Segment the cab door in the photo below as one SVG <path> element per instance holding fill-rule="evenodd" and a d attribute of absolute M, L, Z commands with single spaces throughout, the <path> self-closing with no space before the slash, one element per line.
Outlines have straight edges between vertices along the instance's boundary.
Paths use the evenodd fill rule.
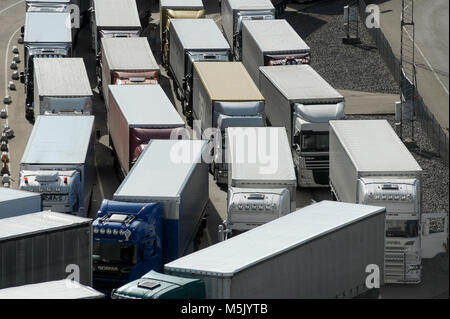
<path fill-rule="evenodd" d="M 423 213 L 422 216 L 421 238 L 421 242 L 422 258 L 432 258 L 440 253 L 448 251 L 447 243 L 448 235 L 448 215 L 445 213 Z"/>

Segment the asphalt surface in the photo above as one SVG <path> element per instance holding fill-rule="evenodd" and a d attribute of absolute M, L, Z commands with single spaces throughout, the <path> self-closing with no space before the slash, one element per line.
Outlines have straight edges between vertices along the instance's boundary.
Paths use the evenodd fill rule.
<path fill-rule="evenodd" d="M 95 70 L 95 60 L 94 55 L 90 48 L 90 37 L 89 26 L 85 27 L 80 30 L 74 56 L 83 57 L 94 93 L 94 105 L 95 125 L 100 137 L 95 145 L 96 173 L 96 178 L 89 215 L 94 217 L 103 199 L 111 199 L 120 182 L 113 167 L 113 155 L 111 151 L 106 125 L 104 104 L 96 93 Z M 23 46 L 17 44 L 18 30 L 23 25 L 25 8 L 24 1 L 10 0 L 1 0 L 0 5 L 0 90 L 5 90 L 13 70 L 8 69 L 13 56 L 11 52 L 13 45 L 17 45 L 20 51 L 19 55 L 23 59 Z M 11 175 L 15 181 L 11 186 L 16 189 L 19 170 L 19 163 L 33 126 L 25 119 L 23 85 L 18 81 L 14 81 L 17 87 L 15 91 L 7 90 L 13 101 L 8 108 L 8 123 L 15 133 L 15 137 L 9 141 L 10 157 L 11 161 L 10 165 Z M 210 200 L 207 209 L 207 228 L 202 238 L 201 247 L 205 247 L 217 242 L 217 227 L 226 217 L 226 191 L 218 187 L 210 174 L 209 178 Z M 425 298 L 448 295 L 448 287 L 441 289 L 439 283 L 443 277 L 427 277 L 427 285 L 412 286 L 390 287 L 384 291 L 386 297 L 393 298 L 401 298 L 411 295 Z M 303 207 L 320 200 L 329 199 L 329 189 L 303 189 L 297 192 L 297 208 Z M 153 9 L 151 25 L 144 31 L 144 35 L 148 37 L 155 57 L 159 62 L 159 14 Z M 161 85 L 166 93 L 181 115 L 182 113 L 180 104 L 173 94 L 172 82 L 162 70 Z M 206 1 L 207 17 L 213 18 L 220 25 L 219 7 L 216 1 Z M 20 72 L 23 65 L 22 61 L 18 64 Z M 2 128 L 6 120 L 0 120 Z M 448 279 L 448 265 L 446 273 Z M 429 287 L 434 287 L 431 291 Z"/>

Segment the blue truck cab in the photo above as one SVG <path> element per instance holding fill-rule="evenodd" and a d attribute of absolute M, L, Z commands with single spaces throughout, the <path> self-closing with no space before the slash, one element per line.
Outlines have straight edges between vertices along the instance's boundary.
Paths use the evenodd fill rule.
<path fill-rule="evenodd" d="M 162 272 L 163 267 L 162 238 L 162 219 L 163 211 L 161 203 L 126 203 L 104 199 L 93 224 L 93 286 L 98 290 L 108 295 L 112 290 L 141 277 L 151 270 Z"/>

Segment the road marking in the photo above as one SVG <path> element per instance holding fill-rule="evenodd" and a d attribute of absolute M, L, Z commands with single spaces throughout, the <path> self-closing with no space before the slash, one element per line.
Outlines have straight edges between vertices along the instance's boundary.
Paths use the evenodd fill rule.
<path fill-rule="evenodd" d="M 23 2 L 24 2 L 24 0 L 20 0 L 22 1 L 19 1 L 16 3 L 12 5 L 11 5 L 8 7 L 0 11 L 0 15 L 1 14 L 6 11 L 15 6 Z"/>
<path fill-rule="evenodd" d="M 438 81 L 444 90 L 447 95 L 449 95 L 449 91 L 448 90 L 430 63 L 420 48 L 414 40 L 414 45 L 417 49 L 420 54 L 424 59 L 426 63 Z M 413 40 L 408 31 L 403 27 L 402 27 L 411 41 L 413 41 Z M 400 16 L 400 19 L 402 19 L 403 11 Z M 406 9 L 409 5 L 409 4 L 404 8 Z"/>

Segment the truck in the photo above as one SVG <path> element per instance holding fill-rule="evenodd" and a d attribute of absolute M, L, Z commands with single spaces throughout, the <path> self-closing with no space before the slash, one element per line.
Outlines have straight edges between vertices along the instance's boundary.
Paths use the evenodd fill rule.
<path fill-rule="evenodd" d="M 102 40 L 102 51 L 99 69 L 101 70 L 98 73 L 102 75 L 97 78 L 99 92 L 104 97 L 107 110 L 109 106 L 109 100 L 108 85 L 112 84 L 116 85 L 143 84 L 141 85 L 156 84 L 160 83 L 160 70 L 151 50 L 147 38 L 143 37 L 133 38 L 106 38 Z"/>
<path fill-rule="evenodd" d="M 232 61 L 231 49 L 217 25 L 212 19 L 172 19 L 171 24 L 169 40 L 170 56 L 169 72 L 172 76 L 174 85 L 174 89 L 176 96 L 181 102 L 183 114 L 188 118 L 192 120 L 192 109 L 193 63 L 199 61 L 207 62 L 222 61 Z"/>
<path fill-rule="evenodd" d="M 193 80 L 193 120 L 200 121 L 202 134 L 204 138 L 210 140 L 212 160 L 210 167 L 212 173 L 218 184 L 226 184 L 228 180 L 227 166 L 223 159 L 225 145 L 224 140 L 226 127 L 246 127 L 264 126 L 265 122 L 264 108 L 265 100 L 241 62 L 195 62 Z"/>
<path fill-rule="evenodd" d="M 229 239 L 165 264 L 165 274 L 189 278 L 201 279 L 205 282 L 206 298 L 225 299 L 301 299 L 372 297 L 378 296 L 378 289 L 366 287 L 366 269 L 368 265 L 382 272 L 384 245 L 385 209 L 381 207 L 326 201 L 321 201 L 279 218 Z M 380 286 L 383 284 L 381 275 Z"/>
<path fill-rule="evenodd" d="M 421 283 L 421 260 L 423 256 L 431 258 L 440 252 L 444 252 L 447 238 L 448 215 L 437 213 L 423 214 L 422 193 L 423 170 L 386 120 L 352 120 L 348 121 L 330 121 L 330 185 L 333 196 L 338 201 L 386 207 L 386 237 L 384 267 L 384 283 Z M 437 245 L 426 245 L 433 242 Z"/>
<path fill-rule="evenodd" d="M 32 192 L 28 192 L 2 187 L 0 187 L 0 219 L 5 218 L 17 216 L 30 213 L 38 212 L 42 210 L 41 205 L 41 199 L 40 195 Z"/>
<path fill-rule="evenodd" d="M 113 196 L 113 200 L 130 203 L 148 203 L 157 202 L 162 203 L 163 209 L 163 262 L 166 263 L 186 254 L 197 248 L 198 242 L 206 222 L 204 218 L 209 197 L 208 168 L 205 159 L 207 148 L 207 141 L 201 140 L 152 140 L 148 145 Z"/>
<path fill-rule="evenodd" d="M 173 19 L 199 19 L 204 17 L 205 11 L 202 0 L 160 0 L 160 33 L 161 55 L 161 63 L 167 69 L 169 65 L 169 33 L 171 21 Z"/>
<path fill-rule="evenodd" d="M 93 287 L 109 296 L 112 290 L 140 277 L 152 269 L 162 271 L 163 264 L 162 249 L 162 220 L 163 212 L 161 203 L 124 203 L 104 199 L 93 224 Z"/>
<path fill-rule="evenodd" d="M 131 37 L 139 37 L 142 31 L 141 24 L 139 18 L 136 4 L 136 0 L 93 0 L 93 3 L 91 16 L 92 48 L 95 53 L 97 64 L 98 67 L 100 64 L 102 47 L 101 49 L 102 39 L 120 37 L 124 38 Z M 97 67 L 97 78 L 101 76 L 101 70 Z"/>
<path fill-rule="evenodd" d="M 297 184 L 294 166 L 285 127 L 228 127 L 226 135 L 226 147 L 228 166 L 228 178 L 227 219 L 224 224 L 229 231 L 245 231 L 253 228 L 290 213 L 296 210 L 296 188 Z"/>
<path fill-rule="evenodd" d="M 69 12 L 70 14 L 70 4 L 75 0 L 26 0 L 26 12 Z"/>
<path fill-rule="evenodd" d="M 0 219 L 0 266 L 0 289 L 17 286 L 64 279 L 78 278 L 81 284 L 91 286 L 92 282 L 92 219 L 85 218 L 49 211 L 41 211 L 34 213 Z"/>
<path fill-rule="evenodd" d="M 70 115 L 47 115 L 38 117 L 24 151 L 19 168 L 19 190 L 41 193 L 42 205 L 43 210 L 51 210 L 63 213 L 73 214 L 84 217 L 88 215 L 94 175 L 94 116 L 88 115 L 84 116 Z"/>
<path fill-rule="evenodd" d="M 151 11 L 152 3 L 155 0 L 135 0 L 139 18 L 140 22 L 141 25 L 143 30 L 146 29 L 149 25 L 151 15 Z M 82 12 L 86 10 L 87 9 L 83 9 L 87 6 L 82 2 L 86 2 L 89 9 L 89 4 L 92 9 L 93 5 L 93 1 L 95 0 L 80 0 L 81 4 Z"/>
<path fill-rule="evenodd" d="M 99 292 L 88 286 L 81 284 L 76 281 L 68 279 L 63 279 L 59 280 L 48 281 L 34 284 L 29 284 L 16 287 L 5 288 L 0 290 L 0 299 L 104 299 L 105 297 L 104 293 Z"/>
<path fill-rule="evenodd" d="M 108 129 L 110 138 L 110 144 L 115 152 L 120 169 L 121 176 L 126 176 L 148 143 L 154 139 L 168 139 L 172 138 L 177 139 L 177 137 L 182 135 L 185 125 L 183 120 L 174 107 L 159 84 L 154 85 L 109 85 L 110 107 L 107 116 Z"/>
<path fill-rule="evenodd" d="M 259 83 L 259 66 L 265 66 L 294 65 L 299 64 L 309 64 L 311 57 L 310 48 L 290 25 L 286 20 L 280 20 L 253 20 L 243 22 L 242 33 L 242 62 L 251 76 L 255 83 Z"/>
<path fill-rule="evenodd" d="M 111 294 L 111 299 L 205 299 L 205 286 L 203 281 L 199 279 L 192 279 L 167 275 L 152 270 L 140 278 L 121 287 L 114 290 Z"/>
<path fill-rule="evenodd" d="M 34 118 L 40 115 L 51 114 L 83 114 L 88 115 L 93 113 L 92 98 L 93 94 L 91 88 L 85 65 L 82 58 L 55 58 L 51 59 L 43 58 L 35 58 L 34 63 L 35 68 L 34 77 Z"/>
<path fill-rule="evenodd" d="M 40 12 L 28 12 L 25 14 L 24 43 L 24 70 L 20 75 L 20 81 L 25 84 L 25 115 L 28 120 L 34 121 L 34 68 L 34 58 L 57 58 L 70 57 L 72 54 L 72 39 L 70 19 L 70 13 Z"/>
<path fill-rule="evenodd" d="M 261 92 L 266 99 L 266 117 L 269 125 L 286 127 L 291 148 L 299 187 L 328 187 L 329 163 L 329 133 L 328 124 L 329 120 L 339 120 L 345 118 L 345 104 L 344 97 L 332 87 L 309 65 L 287 65 L 278 67 L 268 66 L 260 67 L 259 86 Z"/>
<path fill-rule="evenodd" d="M 268 20 L 275 19 L 275 9 L 270 0 L 254 0 L 250 1 L 246 0 L 223 0 L 221 3 L 221 9 L 222 25 L 225 36 L 228 42 L 232 48 L 234 57 L 236 61 L 240 61 L 242 57 L 242 29 L 243 21 L 252 20 Z"/>

